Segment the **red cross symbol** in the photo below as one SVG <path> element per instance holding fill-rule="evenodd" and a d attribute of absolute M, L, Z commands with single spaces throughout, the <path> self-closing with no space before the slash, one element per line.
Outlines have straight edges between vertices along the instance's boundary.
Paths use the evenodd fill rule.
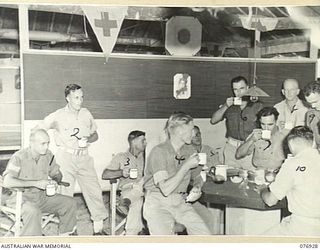
<path fill-rule="evenodd" d="M 94 22 L 95 26 L 103 29 L 103 34 L 105 37 L 110 36 L 110 30 L 113 28 L 117 28 L 117 21 L 115 20 L 109 20 L 109 16 L 108 12 L 105 12 L 101 13 L 101 19 L 94 19 Z"/>

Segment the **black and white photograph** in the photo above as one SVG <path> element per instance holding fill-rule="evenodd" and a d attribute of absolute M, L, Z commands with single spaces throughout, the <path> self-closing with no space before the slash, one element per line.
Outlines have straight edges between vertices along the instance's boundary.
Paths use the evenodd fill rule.
<path fill-rule="evenodd" d="M 0 5 L 0 238 L 5 239 L 16 237 L 62 237 L 73 238 L 90 236 L 92 241 L 116 236 L 120 239 L 129 236 L 151 239 L 156 236 L 169 236 L 182 239 L 187 236 L 201 236 L 209 241 L 236 236 L 265 237 L 304 237 L 320 239 L 320 62 L 319 58 L 320 38 L 320 5 L 281 5 L 251 6 L 245 5 L 191 6 L 141 5 L 6 3 Z"/>

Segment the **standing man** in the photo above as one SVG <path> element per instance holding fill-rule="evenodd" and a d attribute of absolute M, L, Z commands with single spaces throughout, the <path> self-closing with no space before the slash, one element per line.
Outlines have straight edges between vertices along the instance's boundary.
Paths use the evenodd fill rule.
<path fill-rule="evenodd" d="M 254 169 L 251 162 L 252 158 L 248 156 L 241 159 L 236 159 L 235 156 L 237 148 L 242 145 L 245 140 L 252 132 L 255 127 L 256 129 L 256 115 L 261 108 L 262 108 L 262 104 L 259 102 L 251 102 L 249 96 L 244 96 L 249 88 L 246 78 L 239 76 L 231 79 L 231 86 L 235 97 L 231 97 L 227 98 L 225 104 L 222 105 L 217 111 L 213 113 L 211 120 L 211 124 L 215 124 L 225 119 L 226 121 L 226 132 L 227 142 L 224 149 L 224 163 L 229 166 L 246 169 Z M 238 100 L 241 98 L 241 101 Z"/>
<path fill-rule="evenodd" d="M 22 199 L 22 216 L 23 226 L 21 235 L 26 236 L 42 236 L 42 213 L 53 213 L 58 215 L 59 219 L 59 229 L 60 235 L 70 235 L 75 231 L 76 225 L 76 214 L 77 208 L 76 201 L 70 197 L 58 194 L 51 196 L 46 196 L 46 186 L 49 184 L 48 179 L 49 176 L 56 185 L 60 183 L 62 179 L 62 175 L 52 153 L 48 150 L 49 144 L 49 137 L 46 131 L 42 129 L 36 129 L 30 135 L 30 147 L 15 152 L 8 163 L 6 170 L 3 174 L 4 178 L 3 183 L 6 188 L 18 188 L 23 190 Z M 7 203 L 15 206 L 15 195 L 14 193 Z"/>
<path fill-rule="evenodd" d="M 143 186 L 144 156 L 147 143 L 146 144 L 145 132 L 136 130 L 130 132 L 128 136 L 129 148 L 127 152 L 118 153 L 118 154 L 114 156 L 110 164 L 104 171 L 102 177 L 103 179 L 120 178 L 119 187 L 121 191 L 121 200 L 120 204 L 121 212 L 126 215 L 127 213 L 127 219 L 125 227 L 126 231 L 126 235 L 138 235 L 143 229 L 142 215 L 143 195 L 144 197 Z"/>
<path fill-rule="evenodd" d="M 259 169 L 263 169 L 272 171 L 278 169 L 281 165 L 284 159 L 283 144 L 286 134 L 279 131 L 278 127 L 276 125 L 277 119 L 279 115 L 278 111 L 273 107 L 265 107 L 259 111 L 257 115 L 260 125 L 262 129 L 254 129 L 252 133 L 244 143 L 237 149 L 236 156 L 237 158 L 241 158 L 251 154 L 253 154 L 252 160 L 255 167 Z M 263 138 L 263 131 L 270 131 L 270 138 Z"/>
<path fill-rule="evenodd" d="M 285 99 L 274 106 L 277 110 L 279 112 L 279 116 L 277 121 L 277 125 L 281 130 L 284 129 L 290 130 L 296 126 L 301 126 L 305 125 L 305 117 L 308 109 L 298 97 L 300 92 L 298 80 L 294 79 L 287 79 L 283 82 L 282 89 L 282 94 L 284 95 Z"/>
<path fill-rule="evenodd" d="M 317 149 L 313 149 L 313 136 L 312 131 L 307 127 L 303 126 L 299 126 L 292 129 L 288 135 L 287 139 L 289 148 L 294 158 L 287 159 L 281 167 L 279 172 L 276 177 L 275 182 L 271 183 L 269 187 L 261 191 L 261 197 L 268 206 L 272 206 L 285 197 L 287 197 L 289 211 L 292 213 L 290 216 L 283 218 L 280 224 L 267 231 L 264 235 L 291 236 L 320 236 L 320 203 L 319 199 L 320 187 L 319 181 L 320 177 L 320 155 Z"/>
<path fill-rule="evenodd" d="M 93 224 L 94 235 L 99 235 L 103 234 L 103 221 L 108 215 L 107 210 L 104 205 L 102 197 L 102 192 L 94 166 L 93 158 L 88 153 L 88 149 L 89 145 L 98 139 L 97 127 L 92 115 L 86 108 L 82 108 L 83 98 L 83 92 L 81 86 L 74 84 L 68 84 L 65 89 L 65 97 L 68 104 L 63 108 L 59 109 L 45 117 L 42 125 L 46 130 L 50 129 L 54 129 L 55 141 L 58 148 L 56 155 L 56 162 L 60 165 L 65 181 L 70 183 L 70 187 L 62 189 L 62 193 L 69 196 L 73 196 L 75 180 L 77 180 L 89 210 Z"/>
<path fill-rule="evenodd" d="M 197 154 L 193 154 L 189 156 L 182 155 L 181 150 L 182 146 L 191 142 L 192 132 L 194 126 L 192 117 L 182 112 L 178 112 L 171 115 L 167 122 L 165 127 L 168 137 L 167 141 L 158 145 L 152 149 L 149 155 L 145 171 L 145 186 L 146 194 L 143 212 L 144 217 L 147 221 L 149 229 L 151 235 L 173 235 L 175 222 L 182 224 L 186 227 L 188 235 L 209 235 L 210 231 L 204 222 L 194 209 L 192 205 L 186 202 L 184 196 L 191 181 L 192 170 L 198 167 L 199 162 L 199 158 Z M 201 176 L 199 175 L 193 177 L 193 186 L 187 199 L 189 202 L 193 202 L 199 199 L 201 195 L 201 188 L 203 184 Z"/>
<path fill-rule="evenodd" d="M 313 81 L 306 85 L 303 90 L 304 95 L 307 102 L 311 105 L 312 109 L 307 112 L 306 117 L 306 126 L 307 126 L 312 130 L 314 137 L 315 142 L 318 148 L 320 147 L 320 82 L 318 81 Z"/>

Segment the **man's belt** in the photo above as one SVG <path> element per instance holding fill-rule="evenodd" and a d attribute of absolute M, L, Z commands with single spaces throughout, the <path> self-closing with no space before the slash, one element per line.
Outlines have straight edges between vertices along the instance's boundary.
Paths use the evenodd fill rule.
<path fill-rule="evenodd" d="M 66 152 L 74 155 L 81 156 L 88 155 L 88 150 L 87 148 L 81 149 L 73 149 L 62 147 L 61 148 L 62 150 Z"/>
<path fill-rule="evenodd" d="M 244 143 L 243 141 L 235 139 L 231 137 L 228 137 L 227 142 L 232 145 L 238 148 L 238 147 Z"/>

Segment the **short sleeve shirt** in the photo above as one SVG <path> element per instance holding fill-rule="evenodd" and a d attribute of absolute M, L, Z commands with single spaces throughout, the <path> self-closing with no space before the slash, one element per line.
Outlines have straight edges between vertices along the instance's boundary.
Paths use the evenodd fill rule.
<path fill-rule="evenodd" d="M 316 110 L 312 109 L 314 110 L 309 110 L 306 115 L 306 126 L 307 126 L 312 130 L 314 135 L 315 141 L 318 147 L 320 146 L 320 111 Z"/>
<path fill-rule="evenodd" d="M 44 118 L 44 123 L 45 129 L 55 129 L 54 135 L 57 146 L 63 146 L 68 148 L 77 149 L 79 146 L 77 141 L 83 137 L 88 137 L 96 131 L 97 127 L 93 117 L 89 110 L 85 108 L 81 108 L 79 112 L 76 114 L 69 109 L 68 104 L 67 106 L 56 111 L 50 114 Z"/>
<path fill-rule="evenodd" d="M 160 182 L 169 179 L 175 175 L 179 170 L 184 163 L 186 159 L 188 159 L 189 155 L 180 154 L 180 155 L 176 153 L 169 139 L 166 141 L 156 146 L 150 152 L 145 170 L 145 184 L 144 186 L 147 191 L 151 191 L 160 192 L 158 185 Z M 180 183 L 174 191 L 176 193 L 182 192 L 186 192 L 191 179 L 191 171 L 189 170 Z"/>
<path fill-rule="evenodd" d="M 244 141 L 251 133 L 256 127 L 257 113 L 261 110 L 263 106 L 259 101 L 255 103 L 250 103 L 253 105 L 247 105 L 242 111 L 239 106 L 233 105 L 228 108 L 224 114 L 224 118 L 226 119 L 226 138 L 231 137 L 238 140 Z"/>
<path fill-rule="evenodd" d="M 261 169 L 265 169 L 274 170 L 280 167 L 284 159 L 283 144 L 284 139 L 286 136 L 286 134 L 277 131 L 271 136 L 271 140 L 269 141 L 261 139 L 257 141 L 253 144 L 253 151 L 254 149 L 252 161 L 254 166 Z"/>
<path fill-rule="evenodd" d="M 221 163 L 219 160 L 219 154 L 213 148 L 208 145 L 202 145 L 201 149 L 202 150 L 198 151 L 191 145 L 186 145 L 188 144 L 184 145 L 181 151 L 186 153 L 184 154 L 186 154 L 190 155 L 194 153 L 205 153 L 207 156 L 207 166 L 210 167 L 214 166 Z"/>
<path fill-rule="evenodd" d="M 59 170 L 59 165 L 56 164 L 53 154 L 49 150 L 45 155 L 41 155 L 37 162 L 32 156 L 30 148 L 26 148 L 20 150 L 13 154 L 7 165 L 6 169 L 3 175 L 10 174 L 15 177 L 21 180 L 47 180 L 48 176 L 53 177 L 61 172 Z M 23 188 L 25 189 L 34 190 L 40 190 L 34 187 Z"/>
<path fill-rule="evenodd" d="M 308 110 L 308 109 L 303 103 L 299 98 L 297 102 L 293 107 L 291 111 L 286 103 L 286 99 L 278 103 L 274 106 L 277 110 L 279 112 L 279 116 L 277 122 L 277 126 L 278 124 L 278 127 L 281 122 L 291 122 L 295 128 L 295 126 L 301 126 L 305 125 L 305 117 Z"/>
<path fill-rule="evenodd" d="M 137 169 L 138 171 L 138 176 L 136 179 L 124 178 L 125 177 L 120 178 L 120 181 L 119 186 L 122 187 L 130 183 L 136 183 L 140 182 L 143 177 L 144 165 L 144 158 L 143 154 L 139 154 L 138 158 L 133 155 L 128 151 L 126 152 L 119 153 L 113 157 L 107 169 L 114 170 L 122 170 L 126 168 L 131 169 Z"/>
<path fill-rule="evenodd" d="M 270 190 L 278 200 L 280 200 L 287 196 L 289 211 L 296 215 L 320 219 L 320 199 L 319 201 L 320 186 L 319 182 L 320 178 L 320 156 L 318 150 L 309 148 L 305 150 L 296 156 L 285 161 L 276 177 L 275 182 L 270 184 Z"/>

